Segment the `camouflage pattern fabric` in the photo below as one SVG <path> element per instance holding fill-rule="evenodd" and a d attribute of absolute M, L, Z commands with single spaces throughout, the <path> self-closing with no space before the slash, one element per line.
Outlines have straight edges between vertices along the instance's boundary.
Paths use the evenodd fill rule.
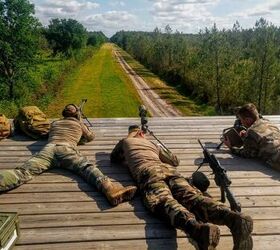
<path fill-rule="evenodd" d="M 247 130 L 246 136 L 244 140 L 244 146 L 240 148 L 234 147 L 231 149 L 232 153 L 239 155 L 246 158 L 258 158 L 264 161 L 274 168 L 280 171 L 280 131 L 277 126 L 272 124 L 268 121 L 264 119 L 259 119 L 254 122 L 252 126 Z"/>
<path fill-rule="evenodd" d="M 100 171 L 100 170 L 89 162 L 86 157 L 82 156 L 79 151 L 75 148 L 66 145 L 52 144 L 47 144 L 43 150 L 39 153 L 30 159 L 21 166 L 13 170 L 0 170 L 0 191 L 6 191 L 14 188 L 26 182 L 31 180 L 33 176 L 38 175 L 47 170 L 56 167 L 60 167 L 71 171 L 79 175 L 85 179 L 88 183 L 95 186 L 101 191 L 100 182 L 106 178 Z"/>
<path fill-rule="evenodd" d="M 53 144 L 66 142 L 74 147 L 76 147 L 80 140 L 83 139 L 84 142 L 88 142 L 93 140 L 95 136 L 93 132 L 94 131 L 89 130 L 82 121 L 80 121 L 73 117 L 70 117 L 62 119 L 53 122 L 51 125 L 51 131 L 50 129 L 49 135 L 48 142 Z"/>
<path fill-rule="evenodd" d="M 47 170 L 56 167 L 67 169 L 81 176 L 90 184 L 94 185 L 101 191 L 101 181 L 108 178 L 102 174 L 100 170 L 88 161 L 87 158 L 81 155 L 76 146 L 81 137 L 84 137 L 88 141 L 93 140 L 94 134 L 81 122 L 74 118 L 66 118 L 55 122 L 52 124 L 49 139 L 49 143 L 36 155 L 31 158 L 21 166 L 11 170 L 0 170 L 0 191 L 6 191 L 14 188 L 32 179 L 34 175 L 38 175 Z"/>
<path fill-rule="evenodd" d="M 174 167 L 161 161 L 160 158 L 160 150 L 151 142 L 143 138 L 128 138 L 120 141 L 113 150 L 111 156 L 111 162 L 126 163 L 133 177 L 137 181 L 145 205 L 149 210 L 172 225 L 183 230 L 188 220 L 196 218 L 198 220 L 205 222 L 210 222 L 218 224 L 227 224 L 224 218 L 220 217 L 222 210 L 230 211 L 223 204 L 203 195 L 200 191 L 190 185 L 183 176 L 180 175 Z"/>

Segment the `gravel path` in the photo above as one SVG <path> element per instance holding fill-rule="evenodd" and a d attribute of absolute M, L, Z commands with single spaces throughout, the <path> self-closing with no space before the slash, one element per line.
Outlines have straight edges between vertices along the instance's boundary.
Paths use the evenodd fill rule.
<path fill-rule="evenodd" d="M 118 51 L 114 51 L 117 59 L 127 74 L 128 74 L 136 88 L 143 102 L 143 103 L 146 107 L 151 115 L 151 116 L 156 117 L 169 117 L 182 116 L 181 112 L 161 98 L 160 98 L 158 94 L 154 92 L 144 80 L 144 79 L 139 76 L 126 62 Z"/>

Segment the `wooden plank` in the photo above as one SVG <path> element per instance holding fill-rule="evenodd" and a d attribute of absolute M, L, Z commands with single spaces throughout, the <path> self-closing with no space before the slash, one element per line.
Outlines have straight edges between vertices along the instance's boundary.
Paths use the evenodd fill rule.
<path fill-rule="evenodd" d="M 179 230 L 176 230 L 164 224 L 153 224 L 143 223 L 145 224 L 129 225 L 105 225 L 95 226 L 97 225 L 90 226 L 60 227 L 25 229 L 21 229 L 21 237 L 19 240 L 19 244 L 54 243 L 61 242 L 86 241 L 109 240 L 143 239 L 144 238 L 170 238 L 178 236 L 179 237 L 186 237 L 185 233 Z M 275 235 L 279 235 L 280 229 L 280 221 L 278 220 L 268 221 L 270 220 L 262 221 L 255 220 L 254 223 L 254 235 L 265 235 L 268 233 Z M 224 235 L 231 236 L 229 229 L 224 226 L 220 226 L 221 234 Z"/>
<path fill-rule="evenodd" d="M 42 215 L 46 216 L 53 215 L 79 214 L 94 213 L 106 213 L 129 212 L 147 212 L 139 198 L 139 196 L 129 203 L 127 202 L 115 207 L 111 207 L 105 199 L 97 202 L 93 201 L 85 202 L 69 202 L 47 203 L 40 203 L 11 204 L 0 205 L 0 211 L 12 211 L 20 213 L 20 217 L 25 215 L 37 218 L 36 215 Z M 269 219 L 271 220 L 276 219 L 280 219 L 280 206 L 264 207 L 254 207 L 250 206 L 248 207 L 242 207 L 242 212 L 249 214 L 254 219 Z M 57 221 L 58 224 L 63 225 L 64 221 Z M 44 227 L 43 223 L 41 227 Z"/>
<path fill-rule="evenodd" d="M 183 250 L 195 250 L 194 246 L 185 238 L 177 238 L 176 241 L 173 237 L 173 239 L 146 239 L 134 240 L 136 239 L 121 241 L 123 240 L 105 241 L 89 241 L 77 242 L 65 243 L 43 244 L 37 244 L 16 246 L 14 249 L 17 250 L 35 250 L 39 249 L 50 250 L 63 249 L 74 250 L 79 249 L 88 250 L 92 249 L 101 250 L 129 249 L 146 250 L 155 250 L 159 249 L 164 250 L 170 250 L 174 249 Z M 275 250 L 279 248 L 280 242 L 280 235 L 271 235 L 265 236 L 261 236 L 253 236 L 254 246 L 254 250 Z M 232 238 L 228 236 L 229 237 L 222 237 L 218 246 L 216 249 L 219 250 L 228 250 L 232 249 Z"/>
<path fill-rule="evenodd" d="M 22 245 L 18 245 L 13 249 L 18 250 L 36 250 L 40 249 L 49 250 L 59 250 L 63 249 L 74 250 L 80 249 L 87 250 L 106 250 L 127 249 L 148 250 L 146 249 L 155 250 L 159 249 L 163 250 L 180 249 L 191 250 L 195 250 L 194 246 L 189 243 L 187 239 L 181 239 L 171 238 L 173 239 L 167 238 L 169 239 L 136 239 L 128 240 L 122 241 L 124 240 L 96 241 L 89 241 L 77 242 L 65 243 L 43 244 Z"/>
<path fill-rule="evenodd" d="M 94 192 L 61 192 L 39 193 L 21 193 L 17 194 L 11 193 L 7 193 L 1 197 L 1 202 L 0 207 L 5 204 L 10 204 L 33 203 L 65 202 L 86 201 L 95 201 L 106 200 L 101 193 L 92 191 Z M 278 192 L 273 195 L 263 195 L 265 196 L 257 195 L 235 195 L 241 203 L 243 207 L 254 206 L 268 207 L 269 206 L 280 206 L 280 196 Z M 219 199 L 219 195 L 213 198 Z M 217 192 L 218 195 L 218 189 Z"/>
<path fill-rule="evenodd" d="M 44 214 L 20 215 L 20 227 L 25 229 L 32 228 L 39 228 L 77 226 L 89 226 L 110 225 L 143 224 L 147 223 L 160 224 L 166 224 L 163 221 L 155 217 L 149 213 L 144 209 L 139 207 L 139 211 L 135 211 L 131 205 L 130 207 L 130 211 L 117 211 L 113 210 L 101 212 L 97 209 L 93 212 L 86 213 L 80 208 L 81 212 L 79 213 L 50 214 Z M 250 210 L 246 207 L 243 211 L 244 213 L 248 212 L 251 217 L 260 224 L 261 222 L 260 220 L 266 220 L 273 221 L 280 220 L 280 207 L 266 208 L 250 208 Z"/>
<path fill-rule="evenodd" d="M 36 190 L 36 193 L 53 192 L 77 192 L 81 191 L 86 192 L 96 191 L 95 187 L 92 186 L 84 182 L 80 181 L 81 182 L 59 183 L 55 183 L 55 185 L 52 183 L 34 183 L 30 182 L 15 189 L 10 191 L 9 194 L 28 193 L 34 193 L 34 190 Z M 243 195 L 241 196 L 260 195 L 275 195 L 280 193 L 280 185 L 279 181 L 274 181 L 277 185 L 271 185 L 260 185 L 260 187 L 255 183 L 256 186 L 253 191 L 251 187 L 249 190 L 250 185 L 240 185 L 240 182 L 235 182 L 235 185 L 232 185 L 230 189 L 234 194 L 238 196 Z M 216 197 L 220 191 L 215 185 L 209 187 L 208 192 Z M 131 180 L 125 183 L 127 185 L 135 183 Z M 273 190 L 271 187 L 273 186 Z"/>
<path fill-rule="evenodd" d="M 75 182 L 80 183 L 84 183 L 85 181 L 80 177 L 72 174 L 70 175 L 65 174 L 65 175 L 54 174 L 50 173 L 49 174 L 45 173 L 35 177 L 32 181 L 28 182 L 26 185 L 30 184 L 53 183 L 73 183 Z M 256 187 L 261 186 L 259 187 L 266 186 L 279 186 L 280 184 L 279 180 L 275 180 L 273 179 L 269 176 L 265 176 L 257 178 L 253 180 L 250 178 L 242 178 L 237 175 L 236 174 L 235 178 L 232 178 L 232 182 L 231 186 L 253 187 L 256 186 Z M 120 174 L 116 173 L 118 174 L 111 174 L 110 177 L 117 181 L 124 183 L 134 183 L 131 176 L 124 174 Z M 213 181 L 213 176 L 208 176 L 210 179 L 210 186 L 215 186 L 214 179 Z"/>

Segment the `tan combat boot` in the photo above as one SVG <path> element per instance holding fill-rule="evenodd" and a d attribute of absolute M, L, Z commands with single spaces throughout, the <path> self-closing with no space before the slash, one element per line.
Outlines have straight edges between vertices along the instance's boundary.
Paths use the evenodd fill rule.
<path fill-rule="evenodd" d="M 218 209 L 216 214 L 213 216 L 211 221 L 215 223 L 216 224 L 225 224 L 229 228 L 231 232 L 233 237 L 233 241 L 234 245 L 233 250 L 252 250 L 253 248 L 253 241 L 251 235 L 252 230 L 253 232 L 253 221 L 251 217 L 238 212 L 235 212 L 228 209 L 223 208 L 219 208 L 221 209 Z"/>
<path fill-rule="evenodd" d="M 124 187 L 120 184 L 118 183 L 114 183 L 110 180 L 109 179 L 105 179 L 105 180 L 101 182 L 102 190 L 102 191 L 106 196 L 111 205 L 115 206 L 125 201 L 131 200 L 134 196 L 136 192 L 137 188 L 136 186 L 130 186 Z"/>
<path fill-rule="evenodd" d="M 214 250 L 218 244 L 219 243 L 220 235 L 220 231 L 218 227 L 218 226 L 208 223 L 200 223 L 195 220 L 189 220 L 186 225 L 186 227 L 185 232 L 190 235 L 191 238 L 196 241 L 199 250 Z"/>

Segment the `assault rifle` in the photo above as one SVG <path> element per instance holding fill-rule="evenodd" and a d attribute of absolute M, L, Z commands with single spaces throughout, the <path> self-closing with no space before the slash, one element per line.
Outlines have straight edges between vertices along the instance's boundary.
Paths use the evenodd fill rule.
<path fill-rule="evenodd" d="M 159 143 L 168 153 L 172 154 L 172 152 L 160 141 L 148 127 L 147 108 L 143 105 L 140 105 L 139 108 L 139 115 L 141 118 L 141 129 L 144 133 L 148 133 L 147 132 L 156 139 Z"/>
<path fill-rule="evenodd" d="M 89 126 L 89 127 L 93 127 L 92 123 L 88 120 L 87 116 L 83 113 L 83 108 L 85 104 L 87 101 L 87 99 L 82 99 L 78 107 L 78 112 L 80 113 L 81 117 L 81 118 L 86 120 Z"/>
<path fill-rule="evenodd" d="M 202 144 L 200 140 L 198 138 L 198 141 L 203 150 L 204 158 L 202 162 L 196 171 L 197 172 L 201 166 L 205 163 L 208 163 L 213 172 L 214 176 L 214 180 L 217 186 L 219 186 L 221 191 L 221 202 L 225 203 L 226 199 L 226 197 L 230 204 L 231 210 L 239 212 L 241 212 L 241 207 L 240 203 L 236 200 L 232 192 L 230 191 L 229 186 L 231 185 L 231 181 L 228 176 L 227 177 L 226 171 L 220 164 L 220 163 L 214 154 L 210 153 Z"/>

